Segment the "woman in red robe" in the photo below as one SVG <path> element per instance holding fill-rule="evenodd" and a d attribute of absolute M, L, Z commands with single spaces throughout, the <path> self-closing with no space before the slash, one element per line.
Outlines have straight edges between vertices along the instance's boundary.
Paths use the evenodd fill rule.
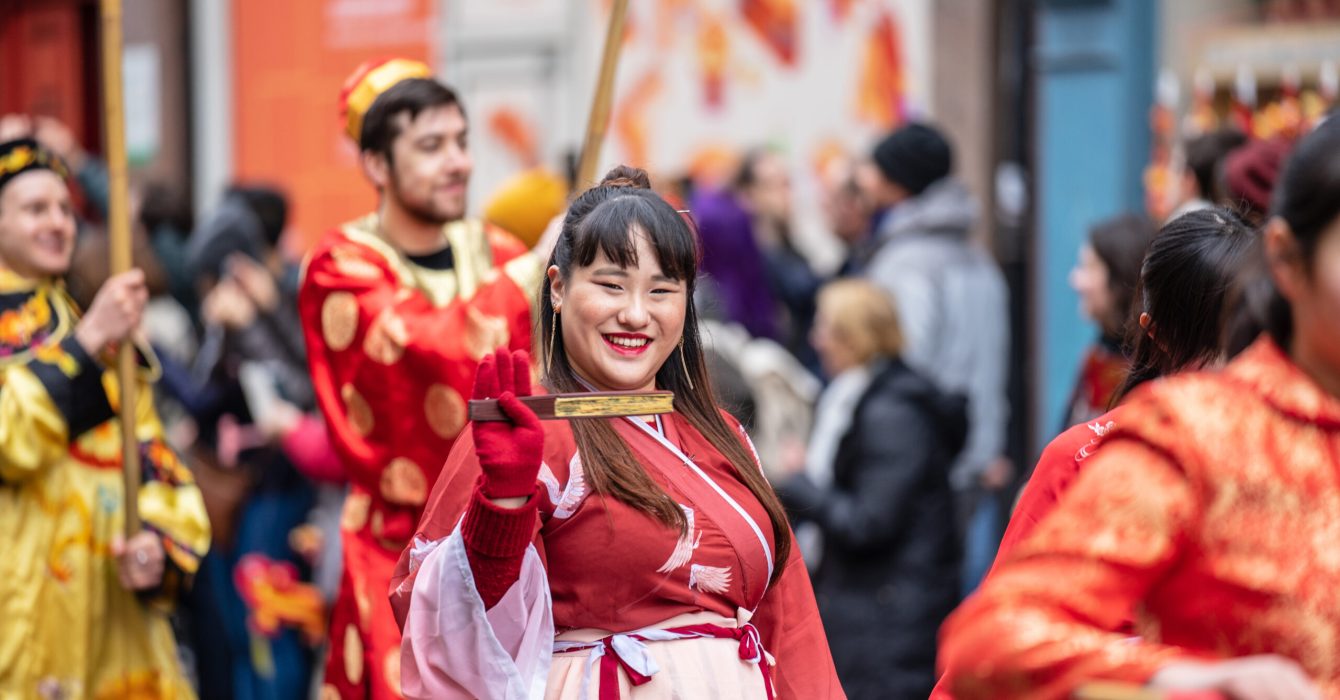
<path fill-rule="evenodd" d="M 1164 226 L 1153 240 L 1141 267 L 1141 276 L 1135 297 L 1134 332 L 1129 344 L 1133 349 L 1130 371 L 1112 399 L 1118 403 L 1139 385 L 1157 378 L 1222 363 L 1224 329 L 1231 292 L 1235 291 L 1247 265 L 1259 255 L 1259 236 L 1233 213 L 1223 209 L 1205 209 L 1187 213 Z M 1020 496 L 997 555 L 997 563 L 1043 519 L 1078 476 L 1083 464 L 1094 454 L 1108 433 L 1123 420 L 1124 408 L 1120 406 L 1089 421 L 1072 426 L 1048 445 Z M 1185 299 L 1197 299 L 1195 306 L 1187 306 Z"/>
<path fill-rule="evenodd" d="M 1116 395 L 1118 401 L 1141 384 L 1157 378 L 1220 363 L 1229 310 L 1250 265 L 1259 254 L 1259 235 L 1233 214 L 1220 208 L 1191 212 L 1167 224 L 1154 239 L 1143 262 L 1135 302 L 1134 327 L 1138 329 L 1130 341 L 1136 366 Z M 1125 423 L 1127 409 L 1124 404 L 1091 421 L 1071 427 L 1047 445 L 1019 497 L 1001 543 L 993 567 L 1008 559 L 1010 554 L 1055 507 L 1116 426 Z M 942 679 L 932 695 L 933 700 L 950 700 L 947 683 Z M 1177 330 L 1158 335 L 1150 331 L 1155 327 Z M 1193 308 L 1182 302 L 1189 297 L 1199 301 Z M 945 676 L 954 676 L 954 669 L 945 669 Z M 1230 355 L 1243 348 L 1241 344 L 1229 351 Z"/>
<path fill-rule="evenodd" d="M 1284 170 L 1265 235 L 1266 259 L 1278 290 L 1269 332 L 1218 373 L 1192 373 L 1149 385 L 1131 399 L 1124 416 L 1051 514 L 999 564 L 991 580 L 944 625 L 941 650 L 952 672 L 945 679 L 957 698 L 1064 698 L 1088 680 L 1114 680 L 1170 690 L 1215 690 L 1235 699 L 1318 698 L 1340 693 L 1340 572 L 1336 514 L 1340 508 L 1340 264 L 1340 122 L 1331 120 L 1303 139 Z M 1140 638 L 1131 639 L 1117 628 L 1133 616 Z"/>
<path fill-rule="evenodd" d="M 642 172 L 621 167 L 571 205 L 540 296 L 546 389 L 557 391 L 668 389 L 675 393 L 675 412 L 661 416 L 542 422 L 515 397 L 530 393 L 530 369 L 524 353 L 500 353 L 480 367 L 475 398 L 496 397 L 511 421 L 475 423 L 452 451 L 410 549 L 404 554 L 393 604 L 404 623 L 401 686 L 407 697 L 671 698 L 842 698 L 806 570 L 780 507 L 741 428 L 714 404 L 698 336 L 693 298 L 698 247 L 690 227 L 654 193 Z"/>
<path fill-rule="evenodd" d="M 1068 406 L 1062 429 L 1093 420 L 1110 409 L 1129 372 L 1130 363 L 1123 347 L 1130 314 L 1141 273 L 1141 265 L 1156 227 L 1145 217 L 1126 213 L 1101 222 L 1091 228 L 1086 243 L 1081 247 L 1076 265 L 1070 272 L 1069 283 L 1079 297 L 1081 313 L 1099 326 L 1100 336 L 1085 353 Z"/>

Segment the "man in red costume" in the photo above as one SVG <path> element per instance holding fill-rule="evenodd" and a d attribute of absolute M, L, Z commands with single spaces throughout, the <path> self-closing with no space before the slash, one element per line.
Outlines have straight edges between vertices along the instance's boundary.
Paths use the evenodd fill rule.
<path fill-rule="evenodd" d="M 512 236 L 465 217 L 467 187 L 472 168 L 466 137 L 468 124 L 458 97 L 419 62 L 394 59 L 362 65 L 347 82 L 342 96 L 349 135 L 359 143 L 363 171 L 379 193 L 378 211 L 329 231 L 311 251 L 304 270 L 299 302 L 315 391 L 351 483 L 341 525 L 344 573 L 332 616 L 330 653 L 322 697 L 399 698 L 400 634 L 387 600 L 389 581 L 398 556 L 414 532 L 426 498 L 453 443 L 466 421 L 465 401 L 479 360 L 499 347 L 531 348 L 530 302 L 542 271 L 542 261 Z"/>

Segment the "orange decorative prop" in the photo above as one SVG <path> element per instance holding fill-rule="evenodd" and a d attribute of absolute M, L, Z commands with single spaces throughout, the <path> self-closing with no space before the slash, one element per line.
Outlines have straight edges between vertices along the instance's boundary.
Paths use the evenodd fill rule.
<path fill-rule="evenodd" d="M 615 132 L 624 150 L 624 161 L 637 166 L 645 166 L 650 163 L 648 114 L 650 105 L 654 99 L 662 91 L 663 83 L 659 70 L 652 69 L 632 86 L 627 96 L 619 103 L 614 121 Z"/>
<path fill-rule="evenodd" d="M 531 167 L 539 163 L 539 147 L 534 129 L 516 109 L 508 107 L 498 107 L 488 116 L 489 131 L 526 167 Z"/>
<path fill-rule="evenodd" d="M 756 32 L 767 48 L 786 66 L 793 67 L 797 64 L 798 24 L 798 15 L 795 0 L 743 0 L 741 10 L 747 25 Z"/>
<path fill-rule="evenodd" d="M 730 52 L 729 36 L 721 17 L 713 15 L 703 20 L 698 36 L 697 49 L 697 56 L 703 78 L 704 100 L 707 105 L 715 108 L 721 106 L 723 101 L 725 76 Z"/>
<path fill-rule="evenodd" d="M 882 129 L 890 129 L 900 124 L 905 115 L 904 94 L 905 87 L 901 55 L 902 49 L 897 25 L 891 14 L 886 11 L 882 14 L 865 40 L 859 85 L 856 95 L 856 117 Z"/>
<path fill-rule="evenodd" d="M 834 17 L 839 23 L 844 21 L 850 16 L 852 8 L 855 4 L 855 0 L 830 0 L 830 8 Z"/>
<path fill-rule="evenodd" d="M 272 560 L 260 554 L 248 554 L 241 559 L 234 571 L 235 583 L 250 611 L 248 623 L 252 630 L 268 637 L 276 637 L 284 626 L 294 627 L 300 630 L 309 642 L 317 642 L 323 637 L 325 626 L 325 608 L 320 592 L 313 586 L 300 582 L 296 568 L 291 563 Z"/>

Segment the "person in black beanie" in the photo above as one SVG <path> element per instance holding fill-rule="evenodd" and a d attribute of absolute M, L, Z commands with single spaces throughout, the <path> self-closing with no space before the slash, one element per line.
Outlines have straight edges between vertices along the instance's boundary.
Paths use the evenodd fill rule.
<path fill-rule="evenodd" d="M 927 187 L 950 174 L 953 166 L 953 155 L 952 148 L 941 133 L 934 128 L 924 124 L 912 123 L 890 134 L 876 146 L 872 155 L 873 160 L 891 190 L 902 189 L 907 197 L 920 195 Z"/>
<path fill-rule="evenodd" d="M 962 392 L 969 397 L 969 432 L 966 445 L 949 474 L 958 502 L 958 517 L 964 539 L 963 591 L 972 591 L 991 563 L 1000 534 L 997 497 L 1010 478 L 1012 469 L 1003 455 L 1008 413 L 1006 392 L 1009 339 L 1008 293 L 1004 278 L 992 255 L 970 237 L 977 218 L 977 202 L 965 185 L 952 176 L 954 157 L 952 145 L 936 127 L 916 122 L 897 129 L 878 143 L 858 173 L 858 184 L 876 208 L 875 228 L 867 247 L 867 262 L 859 272 L 892 294 L 905 333 L 904 361 L 947 392 Z"/>

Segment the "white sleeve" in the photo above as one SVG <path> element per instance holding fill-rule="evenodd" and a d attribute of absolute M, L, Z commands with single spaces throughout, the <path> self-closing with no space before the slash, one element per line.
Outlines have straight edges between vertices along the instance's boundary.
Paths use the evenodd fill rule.
<path fill-rule="evenodd" d="M 401 665 L 401 688 L 405 698 L 460 699 L 543 700 L 555 638 L 547 573 L 533 544 L 527 548 L 518 580 L 496 605 L 486 611 L 476 588 L 459 526 L 450 536 L 432 546 L 419 567 L 403 631 Z"/>

